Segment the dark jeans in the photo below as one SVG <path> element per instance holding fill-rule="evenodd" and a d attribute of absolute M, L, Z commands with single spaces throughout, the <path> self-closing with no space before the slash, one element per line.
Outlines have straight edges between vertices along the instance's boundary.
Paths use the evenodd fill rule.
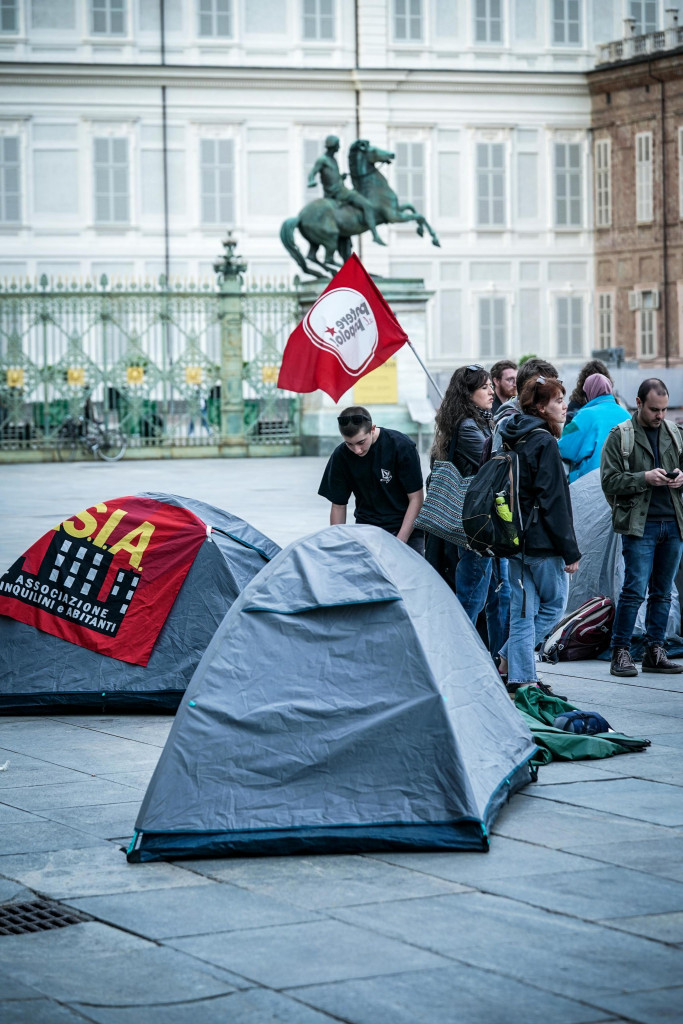
<path fill-rule="evenodd" d="M 492 568 L 486 604 L 486 618 L 488 637 L 488 648 L 494 659 L 508 639 L 510 619 L 510 589 L 508 559 L 492 559 Z"/>
<path fill-rule="evenodd" d="M 461 550 L 455 573 L 455 588 L 456 594 L 469 618 L 475 625 L 478 616 L 484 607 L 489 589 L 489 582 L 491 575 L 492 558 L 480 556 L 472 550 Z"/>
<path fill-rule="evenodd" d="M 645 642 L 663 644 L 665 640 L 673 583 L 681 558 L 683 543 L 675 520 L 646 522 L 643 538 L 622 536 L 622 545 L 625 567 L 624 585 L 618 600 L 611 642 L 612 649 L 621 648 L 629 649 L 638 611 L 648 591 L 645 630 Z"/>

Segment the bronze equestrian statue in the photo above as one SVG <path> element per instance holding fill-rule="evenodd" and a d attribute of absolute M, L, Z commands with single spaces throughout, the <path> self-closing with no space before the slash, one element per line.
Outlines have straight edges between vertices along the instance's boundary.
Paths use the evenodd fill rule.
<path fill-rule="evenodd" d="M 435 246 L 440 245 L 437 235 L 423 216 L 409 203 L 401 204 L 376 164 L 389 163 L 394 159 L 394 154 L 370 145 L 367 140 L 356 140 L 349 149 L 349 168 L 353 189 L 348 189 L 344 184 L 345 175 L 340 173 L 336 159 L 340 141 L 334 136 L 326 138 L 326 153 L 317 160 L 309 175 L 308 184 L 312 186 L 318 173 L 324 188 L 324 198 L 311 201 L 294 217 L 283 222 L 280 233 L 283 245 L 303 271 L 319 278 L 334 275 L 341 265 L 334 258 L 336 251 L 344 262 L 351 255 L 351 236 L 370 230 L 376 242 L 384 244 L 377 234 L 377 224 L 416 222 L 418 235 L 423 236 L 426 228 Z M 305 258 L 295 241 L 294 232 L 297 228 L 310 245 Z M 320 259 L 317 252 L 320 246 L 324 246 L 324 257 Z M 314 269 L 308 260 L 322 268 L 326 274 Z"/>

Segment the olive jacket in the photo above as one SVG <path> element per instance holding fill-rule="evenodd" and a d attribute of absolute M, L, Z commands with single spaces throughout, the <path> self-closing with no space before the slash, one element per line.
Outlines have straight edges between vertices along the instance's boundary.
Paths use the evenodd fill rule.
<path fill-rule="evenodd" d="M 632 417 L 633 431 L 633 445 L 629 455 L 625 457 L 622 451 L 622 432 L 619 425 L 612 428 L 603 447 L 600 466 L 602 490 L 612 509 L 613 528 L 616 533 L 639 537 L 643 535 L 653 488 L 645 482 L 645 472 L 655 468 L 655 459 L 646 434 L 641 426 L 636 412 Z M 659 447 L 661 468 L 666 471 L 683 470 L 683 452 L 678 427 L 670 421 L 664 421 L 660 429 Z M 672 489 L 673 506 L 679 530 L 683 537 L 683 489 Z"/>

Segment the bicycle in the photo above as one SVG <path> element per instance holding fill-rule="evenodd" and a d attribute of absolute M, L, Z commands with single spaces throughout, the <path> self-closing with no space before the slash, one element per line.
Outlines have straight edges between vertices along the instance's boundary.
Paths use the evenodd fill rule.
<path fill-rule="evenodd" d="M 108 462 L 119 461 L 126 451 L 127 443 L 125 436 L 118 428 L 108 427 L 97 421 L 82 416 L 66 418 L 60 426 L 57 437 L 57 453 L 60 461 L 75 461 L 79 453 L 88 454 Z"/>

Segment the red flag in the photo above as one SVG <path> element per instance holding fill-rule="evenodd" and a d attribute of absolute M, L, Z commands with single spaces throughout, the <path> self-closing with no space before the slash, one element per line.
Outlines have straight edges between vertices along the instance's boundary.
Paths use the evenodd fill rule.
<path fill-rule="evenodd" d="M 189 510 L 148 498 L 127 496 L 95 505 L 69 518 L 44 535 L 0 578 L 0 613 L 73 643 L 128 663 L 147 665 L 154 643 L 202 542 L 206 539 L 206 525 Z"/>
<path fill-rule="evenodd" d="M 336 402 L 360 378 L 382 364 L 409 339 L 394 314 L 356 255 L 352 254 L 288 338 L 278 379 L 278 388 L 301 393 L 322 389 Z"/>

